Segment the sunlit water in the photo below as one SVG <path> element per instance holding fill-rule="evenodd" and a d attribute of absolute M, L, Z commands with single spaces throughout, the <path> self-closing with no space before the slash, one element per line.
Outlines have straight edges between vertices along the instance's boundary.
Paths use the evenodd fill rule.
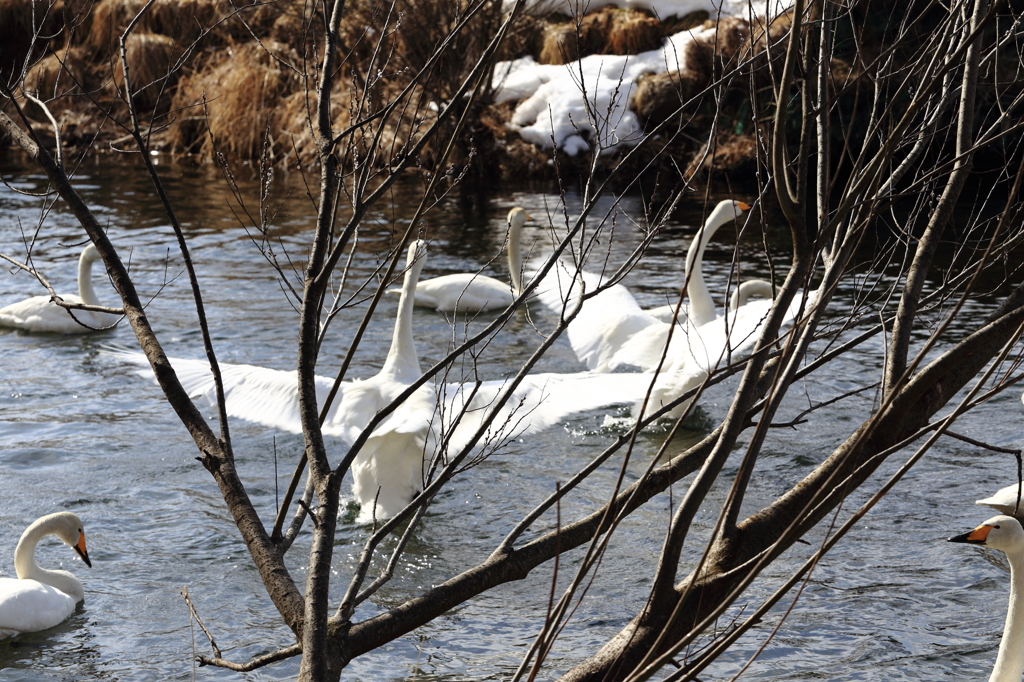
<path fill-rule="evenodd" d="M 264 590 L 210 475 L 197 463 L 195 446 L 154 385 L 101 352 L 107 344 L 133 345 L 133 334 L 123 322 L 114 332 L 70 337 L 0 332 L 0 575 L 13 576 L 13 550 L 23 528 L 36 517 L 59 509 L 73 510 L 85 521 L 93 567 L 90 571 L 52 537 L 37 551 L 41 565 L 68 567 L 83 579 L 88 597 L 72 618 L 54 629 L 0 642 L 0 680 L 187 680 L 193 678 L 192 652 L 210 653 L 203 634 L 194 630 L 179 590 L 185 586 L 227 657 L 238 662 L 292 643 Z M 820 565 L 777 635 L 744 676 L 761 679 L 986 679 L 1002 627 L 1008 575 L 1001 556 L 943 542 L 992 515 L 972 502 L 1013 480 L 1013 459 L 944 439 Z M 620 409 L 583 414 L 511 446 L 464 475 L 438 497 L 391 583 L 356 614 L 361 619 L 390 607 L 484 559 L 520 517 L 611 439 L 604 418 Z M 297 314 L 247 232 L 217 173 L 171 168 L 167 183 L 192 247 L 220 360 L 293 369 Z M 349 666 L 344 679 L 476 680 L 510 675 L 543 621 L 553 567 L 545 564 L 526 580 L 497 588 Z M 77 185 L 124 254 L 131 247 L 131 267 L 157 332 L 170 356 L 202 357 L 194 307 L 171 231 L 148 182 L 136 170 L 107 159 L 78 173 Z M 549 660 L 548 678 L 584 659 L 624 625 L 644 601 L 669 515 L 668 494 L 656 497 L 622 526 L 594 585 Z M 525 241 L 541 237 L 546 207 L 557 206 L 556 194 L 524 192 L 446 201 L 426 221 L 432 243 L 425 275 L 471 270 L 500 251 L 507 209 L 521 204 L 536 217 Z M 869 413 L 874 395 L 868 392 L 816 413 L 797 428 L 772 430 L 745 506 L 757 510 L 806 474 Z M 241 473 L 267 524 L 301 446 L 300 437 L 235 420 L 231 425 Z M 664 303 L 680 282 L 681 255 L 700 216 L 696 206 L 666 233 L 627 281 L 645 306 Z M 873 381 L 882 356 L 874 341 L 794 391 L 780 419 L 792 418 L 808 405 Z M 84 234 L 59 202 L 44 220 L 35 259 L 61 291 L 73 291 L 77 253 Z M 275 245 L 301 264 L 314 219 L 299 176 L 276 180 L 273 220 Z M 499 334 L 481 369 L 486 378 L 501 377 L 527 358 L 552 320 L 536 308 Z M 1021 405 L 1007 393 L 961 421 L 956 430 L 1008 448 L 1021 442 Z M 362 255 L 353 263 L 352 279 L 371 278 L 380 254 L 414 209 L 412 188 L 405 188 L 393 213 L 372 215 L 361 233 Z M 39 218 L 40 200 L 0 186 L 0 251 L 19 257 Z M 397 300 L 384 298 L 350 376 L 374 375 L 387 352 Z M 441 357 L 458 333 L 436 312 L 415 311 L 416 340 L 424 368 Z M 561 509 L 565 521 L 598 506 L 611 488 L 620 460 L 615 459 Z M 779 620 L 776 615 L 743 640 L 701 678 L 726 679 L 741 668 Z M 324 349 L 321 372 L 334 372 L 365 307 L 343 310 Z M 724 416 L 730 384 L 710 391 L 694 429 L 671 445 L 678 453 Z M 343 522 L 336 550 L 337 592 L 358 556 L 366 528 Z M 298 673 L 295 658 L 246 675 L 202 667 L 196 679 L 291 679 Z M 0 306 L 43 292 L 29 277 L 0 271 Z M 723 289 L 733 251 L 726 245 L 711 247 L 704 270 L 714 292 Z M 811 551 L 799 544 L 754 587 L 751 605 Z M 539 365 L 545 372 L 580 370 L 564 340 Z M 2 178 L 20 190 L 41 192 L 46 186 L 39 176 L 8 165 Z M 657 434 L 643 437 L 627 478 L 634 481 L 659 443 Z M 694 534 L 706 535 L 733 469 L 727 469 Z M 622 221 L 616 231 L 618 257 L 639 241 L 639 231 Z M 289 555 L 293 574 L 301 585 L 307 546 L 301 538 Z M 750 276 L 767 274 L 756 262 L 759 237 L 744 244 Z M 626 198 L 622 208 L 636 218 L 642 215 L 639 200 Z M 578 553 L 561 562 L 561 580 L 571 573 Z M 113 303 L 113 291 L 96 276 L 100 296 Z M 897 455 L 874 480 L 876 484 L 903 460 Z M 491 274 L 505 272 L 500 257 Z M 867 498 L 858 492 L 847 508 Z M 850 304 L 841 294 L 832 306 Z"/>

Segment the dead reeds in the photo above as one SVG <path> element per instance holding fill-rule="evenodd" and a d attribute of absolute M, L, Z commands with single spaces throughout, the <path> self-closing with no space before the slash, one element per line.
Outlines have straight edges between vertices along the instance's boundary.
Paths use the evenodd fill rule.
<path fill-rule="evenodd" d="M 174 150 L 212 157 L 216 151 L 237 158 L 258 158 L 266 133 L 274 137 L 279 133 L 276 109 L 301 87 L 301 81 L 291 66 L 299 58 L 289 46 L 271 41 L 236 45 L 223 50 L 201 70 L 187 75 L 180 80 L 172 105 L 176 117 L 169 132 L 169 140 Z"/>
<path fill-rule="evenodd" d="M 662 23 L 647 13 L 638 10 L 617 8 L 609 6 L 575 20 L 548 24 L 545 28 L 538 61 L 545 64 L 565 64 L 593 54 L 608 54 L 625 55 L 635 54 L 659 48 L 666 34 Z"/>
<path fill-rule="evenodd" d="M 168 36 L 146 32 L 134 31 L 129 37 L 126 43 L 126 55 L 132 88 L 132 97 L 137 109 L 147 112 L 155 109 L 159 101 L 169 102 L 171 93 L 180 73 L 176 63 L 182 51 L 176 45 L 174 40 Z M 124 95 L 124 76 L 119 59 L 114 70 L 113 85 Z"/>

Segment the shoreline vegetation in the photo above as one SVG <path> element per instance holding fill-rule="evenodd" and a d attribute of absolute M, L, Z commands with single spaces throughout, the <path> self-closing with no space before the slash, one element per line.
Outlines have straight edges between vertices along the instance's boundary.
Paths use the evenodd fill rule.
<path fill-rule="evenodd" d="M 715 170 L 740 177 L 755 174 L 758 153 L 749 75 L 770 99 L 770 77 L 756 78 L 770 58 L 781 56 L 789 19 L 783 12 L 768 26 L 729 15 L 716 21 L 705 8 L 659 19 L 651 11 L 607 5 L 581 15 L 535 9 L 518 15 L 497 57 L 494 83 L 475 98 L 469 120 L 447 162 L 461 177 L 478 179 L 543 178 L 587 172 L 593 160 L 595 142 L 612 147 L 600 150 L 597 168 L 620 163 L 640 136 L 675 118 L 686 124 L 683 131 L 655 132 L 657 151 L 630 157 L 637 171 L 669 165 L 691 177 Z M 197 0 L 161 0 L 141 14 L 125 45 L 136 110 L 147 120 L 152 150 L 207 163 L 219 158 L 232 163 L 261 161 L 284 167 L 312 166 L 317 158 L 312 133 L 316 84 L 310 76 L 322 55 L 322 12 L 295 0 L 240 6 Z M 25 0 L 0 0 L 0 76 L 9 84 L 24 73 L 24 88 L 10 91 L 29 121 L 15 119 L 52 149 L 58 127 L 63 147 L 118 151 L 130 139 L 118 39 L 145 5 L 144 0 L 60 0 L 49 4 Z M 373 87 L 380 103 L 398 97 L 414 114 L 387 128 L 375 143 L 398 154 L 449 99 L 503 18 L 498 4 L 476 13 L 456 39 L 460 44 L 435 63 L 432 76 L 401 94 L 434 53 L 436 46 L 462 19 L 458 4 L 432 0 L 375 7 L 353 3 L 341 26 L 340 67 L 332 92 L 334 124 L 339 131 L 367 111 L 361 94 Z M 524 139 L 514 121 L 522 101 L 505 91 L 500 71 L 513 60 L 531 60 L 537 67 L 558 66 L 567 73 L 592 55 L 638 55 L 654 50 L 684 31 L 691 36 L 682 47 L 684 68 L 640 75 L 633 84 L 601 63 L 617 88 L 618 107 L 640 122 L 629 141 L 594 140 L 596 130 L 580 130 L 582 153 Z M 417 167 L 434 171 L 434 152 L 429 144 L 418 154 Z M 382 53 L 389 55 L 373 83 L 365 76 Z M 851 65 L 838 65 L 837 76 L 844 85 L 855 74 Z M 44 101 L 56 126 L 26 94 Z M 561 124 L 580 127 L 582 115 Z M 2 148 L 11 149 L 11 139 L 0 137 Z M 4 110 L 13 113 L 9 96 Z"/>
<path fill-rule="evenodd" d="M 664 0 L 645 9 L 593 5 L 588 13 L 569 13 L 570 5 L 528 6 L 515 20 L 499 52 L 491 81 L 471 102 L 467 122 L 446 158 L 444 172 L 464 180 L 485 182 L 577 176 L 614 167 L 631 175 L 663 171 L 697 182 L 721 179 L 733 186 L 752 184 L 768 153 L 762 141 L 773 112 L 773 81 L 784 53 L 792 16 L 780 10 L 769 23 L 749 9 L 719 7 L 718 21 L 691 0 Z M 138 21 L 124 45 L 137 109 L 149 134 L 150 149 L 199 162 L 255 163 L 290 168 L 315 166 L 318 157 L 313 132 L 323 18 L 318 8 L 293 0 L 242 6 L 198 0 L 157 0 L 142 13 L 146 0 L 0 0 L 0 78 L 23 87 L 4 90 L 3 109 L 51 150 L 59 128 L 62 146 L 73 152 L 117 150 L 131 146 L 118 39 L 133 20 Z M 339 67 L 330 96 L 335 131 L 367 117 L 373 107 L 396 101 L 410 113 L 394 119 L 365 143 L 378 147 L 380 159 L 399 158 L 443 107 L 451 106 L 453 94 L 505 17 L 496 3 L 472 14 L 460 14 L 460 3 L 404 0 L 394 5 L 349 4 L 340 30 Z M 857 111 L 863 88 L 873 88 L 868 66 L 882 54 L 893 31 L 901 31 L 901 51 L 909 51 L 928 34 L 935 10 L 922 5 L 916 24 L 897 26 L 874 0 L 853 5 L 837 22 L 844 25 L 833 56 L 830 83 L 844 136 L 865 125 L 871 113 Z M 433 64 L 431 76 L 413 81 L 461 20 L 469 23 L 450 39 L 456 43 Z M 435 172 L 438 153 L 429 143 L 416 154 L 415 167 Z M 0 133 L 0 151 L 14 146 Z M 12 98 L 25 117 L 15 116 Z M 649 144 L 629 153 L 645 137 Z M 658 17 L 675 9 L 692 11 Z"/>

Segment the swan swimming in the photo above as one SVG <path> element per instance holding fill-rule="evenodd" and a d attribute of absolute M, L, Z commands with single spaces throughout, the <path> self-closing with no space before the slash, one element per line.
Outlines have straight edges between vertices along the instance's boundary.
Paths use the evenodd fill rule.
<path fill-rule="evenodd" d="M 514 207 L 507 215 L 508 232 L 507 259 L 511 283 L 476 273 L 457 273 L 424 280 L 416 285 L 414 305 L 433 308 L 441 312 L 477 313 L 483 311 L 506 309 L 522 291 L 521 231 L 529 216 L 522 207 Z M 388 293 L 400 293 L 401 289 L 390 289 Z"/>
<path fill-rule="evenodd" d="M 39 518 L 24 531 L 17 545 L 14 556 L 17 578 L 0 578 L 0 638 L 12 637 L 20 633 L 45 630 L 62 622 L 72 614 L 78 602 L 84 600 L 84 591 L 81 582 L 69 571 L 43 569 L 36 564 L 34 552 L 39 541 L 46 535 L 54 535 L 76 551 L 87 566 L 91 567 L 86 548 L 86 540 L 81 521 L 74 513 L 59 512 Z"/>
<path fill-rule="evenodd" d="M 120 316 L 114 314 L 81 310 L 74 311 L 75 318 L 65 309 L 53 303 L 50 296 L 35 296 L 20 302 L 0 308 L 0 327 L 10 327 L 35 332 L 46 332 L 66 334 L 88 333 L 112 326 L 119 321 Z M 78 261 L 78 296 L 69 294 L 60 296 L 68 303 L 91 305 L 102 305 L 97 297 L 91 281 L 92 262 L 101 259 L 95 247 L 91 242 L 83 250 Z M 84 324 L 79 323 L 76 318 Z"/>
<path fill-rule="evenodd" d="M 626 287 L 617 283 L 585 302 L 576 318 L 569 324 L 566 333 L 577 358 L 593 371 L 606 372 L 621 367 L 636 367 L 645 373 L 659 372 L 646 412 L 650 413 L 701 383 L 718 367 L 749 352 L 756 342 L 762 325 L 774 303 L 771 299 L 750 301 L 740 306 L 740 296 L 734 296 L 734 304 L 722 317 L 717 315 L 699 268 L 694 268 L 689 287 L 696 298 L 691 301 L 688 318 L 681 316 L 675 327 L 642 310 Z M 581 282 L 585 292 L 593 291 L 603 284 L 604 277 L 581 270 L 573 272 L 570 265 L 560 261 L 539 286 L 538 301 L 557 314 L 574 307 Z M 741 202 L 722 202 L 715 209 L 717 222 L 730 210 L 734 217 L 746 205 Z M 794 319 L 801 303 L 798 296 L 788 309 L 783 325 Z M 701 248 L 699 243 L 695 253 L 691 245 L 689 258 L 697 265 Z M 679 416 L 689 405 L 683 402 L 667 416 Z M 751 289 L 770 288 L 770 282 L 763 285 L 751 285 Z M 710 321 L 699 323 L 694 320 L 710 317 Z M 634 415 L 639 413 L 635 404 Z"/>
<path fill-rule="evenodd" d="M 1006 554 L 1010 567 L 1010 591 L 1009 604 L 1003 632 L 993 670 L 988 682 L 1020 682 L 1024 669 L 1024 530 L 1016 519 L 1010 516 L 1000 515 L 987 520 L 970 532 L 949 538 L 949 542 L 975 544 L 1001 550 Z"/>
<path fill-rule="evenodd" d="M 425 474 L 439 449 L 438 443 L 447 439 L 448 451 L 457 452 L 466 445 L 493 411 L 490 406 L 506 386 L 506 379 L 473 384 L 424 384 L 377 426 L 352 463 L 353 495 L 361 507 L 357 522 L 388 518 L 400 512 L 424 486 Z M 647 388 L 651 379 L 640 374 L 540 374 L 527 376 L 495 418 L 483 443 L 489 438 L 505 439 L 537 432 L 573 413 L 637 400 Z M 355 442 L 377 412 L 387 406 L 421 376 L 412 329 L 413 291 L 427 253 L 423 241 L 411 245 L 390 349 L 382 370 L 372 378 L 344 382 L 321 428 L 324 434 L 342 438 L 348 444 Z M 228 415 L 295 433 L 301 433 L 296 372 L 245 365 L 220 364 Z M 170 359 L 183 388 L 192 396 L 216 404 L 214 383 L 207 360 Z M 317 401 L 322 407 L 334 379 L 317 376 Z M 148 362 L 141 352 L 117 352 L 122 359 L 148 367 Z M 463 417 L 455 426 L 450 421 L 459 413 Z M 148 369 L 138 373 L 152 377 Z"/>

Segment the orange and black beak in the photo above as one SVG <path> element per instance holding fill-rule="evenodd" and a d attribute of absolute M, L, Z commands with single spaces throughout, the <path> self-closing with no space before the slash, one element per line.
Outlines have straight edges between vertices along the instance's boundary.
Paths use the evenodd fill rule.
<path fill-rule="evenodd" d="M 982 525 L 967 533 L 948 538 L 948 542 L 968 543 L 971 544 L 984 545 L 993 526 Z"/>
<path fill-rule="evenodd" d="M 86 546 L 86 540 L 84 532 L 79 532 L 79 541 L 74 547 L 75 550 L 87 566 L 91 568 L 91 562 L 88 556 Z"/>
<path fill-rule="evenodd" d="M 744 211 L 751 210 L 752 206 L 743 202 L 737 202 L 737 207 Z"/>

